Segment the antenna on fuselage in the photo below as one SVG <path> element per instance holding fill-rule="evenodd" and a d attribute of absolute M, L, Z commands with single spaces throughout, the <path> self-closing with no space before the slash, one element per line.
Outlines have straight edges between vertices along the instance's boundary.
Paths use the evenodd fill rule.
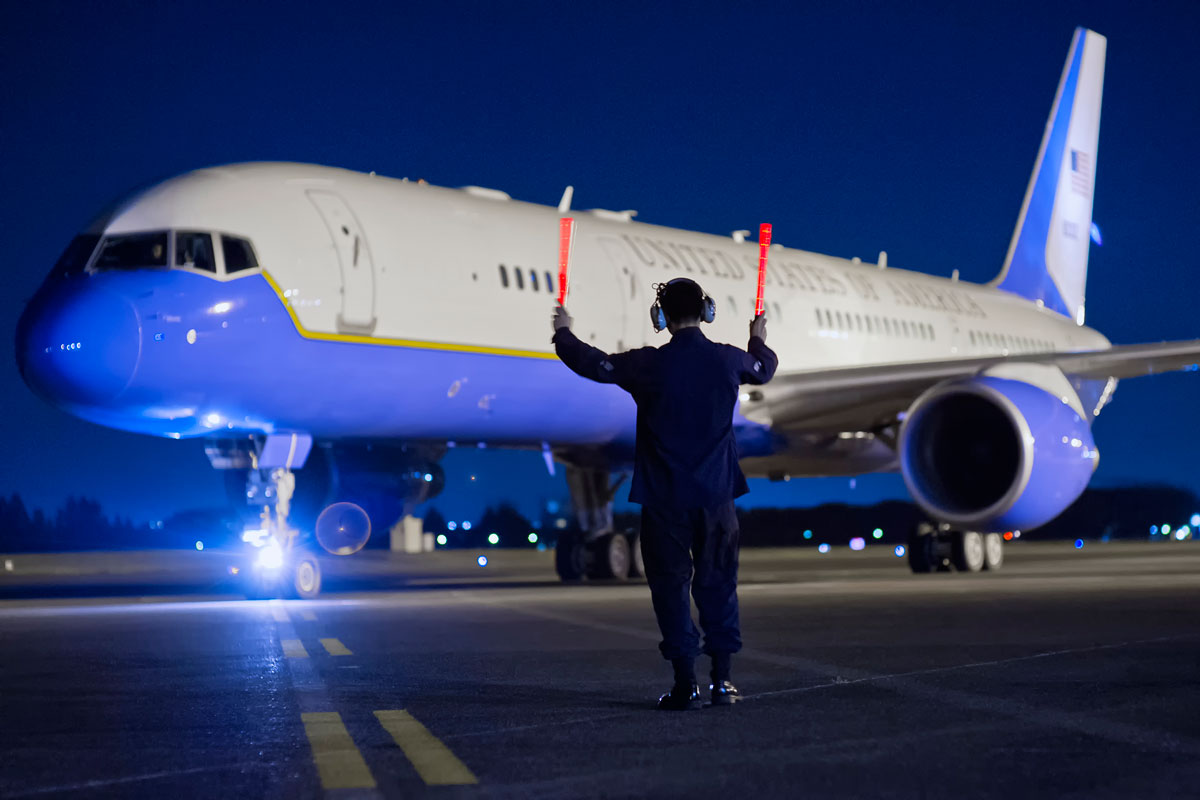
<path fill-rule="evenodd" d="M 568 185 L 565 189 L 558 205 L 558 210 L 559 214 L 565 214 L 570 211 L 570 209 L 573 197 L 573 185 Z"/>

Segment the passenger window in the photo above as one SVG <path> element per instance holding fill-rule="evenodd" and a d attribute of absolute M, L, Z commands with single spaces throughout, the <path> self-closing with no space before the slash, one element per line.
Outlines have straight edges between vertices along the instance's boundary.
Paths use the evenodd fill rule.
<path fill-rule="evenodd" d="M 499 267 L 499 272 L 501 283 L 503 288 L 509 288 L 509 283 L 508 274 L 505 266 L 502 263 Z"/>
<path fill-rule="evenodd" d="M 230 274 L 248 269 L 254 269 L 259 266 L 253 249 L 249 240 L 239 237 L 230 236 L 222 234 L 220 238 L 226 274 Z"/>
<path fill-rule="evenodd" d="M 524 281 L 522 272 L 519 267 L 514 267 L 513 271 L 516 282 L 517 288 L 523 290 L 524 288 Z"/>
<path fill-rule="evenodd" d="M 211 272 L 216 271 L 211 234 L 207 233 L 185 232 L 180 231 L 175 233 L 175 266 L 198 269 Z"/>
<path fill-rule="evenodd" d="M 532 290 L 537 291 L 538 289 L 538 279 L 536 271 L 531 269 L 530 272 L 530 285 Z"/>

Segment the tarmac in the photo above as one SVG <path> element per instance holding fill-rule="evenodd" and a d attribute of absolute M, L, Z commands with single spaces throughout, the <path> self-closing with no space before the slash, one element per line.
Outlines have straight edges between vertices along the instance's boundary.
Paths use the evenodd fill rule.
<path fill-rule="evenodd" d="M 561 585 L 553 580 L 552 553 L 492 550 L 481 569 L 472 550 L 410 556 L 370 553 L 323 561 L 329 593 L 314 601 L 242 600 L 220 553 L 116 553 L 0 557 L 0 797 L 784 797 L 1194 797 L 1200 784 L 1200 545 L 1193 543 L 1019 543 L 1008 549 L 1006 567 L 994 573 L 912 575 L 887 547 L 819 555 L 812 549 L 743 551 L 741 599 L 745 649 L 734 661 L 734 679 L 747 697 L 733 707 L 664 714 L 653 706 L 670 681 L 644 583 Z"/>

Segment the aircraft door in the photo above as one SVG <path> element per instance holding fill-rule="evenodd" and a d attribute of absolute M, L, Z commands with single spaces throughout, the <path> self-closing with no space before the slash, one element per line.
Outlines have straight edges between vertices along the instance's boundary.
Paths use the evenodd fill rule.
<path fill-rule="evenodd" d="M 342 301 L 337 323 L 339 332 L 372 333 L 376 324 L 375 299 L 375 269 L 364 230 L 344 198 L 332 192 L 308 189 L 307 194 L 321 216 L 330 235 L 339 265 L 342 281 Z"/>
<path fill-rule="evenodd" d="M 600 246 L 613 269 L 619 288 L 619 295 L 624 317 L 623 329 L 621 338 L 622 349 L 631 349 L 643 346 L 649 341 L 649 325 L 648 310 L 651 302 L 647 299 L 647 293 L 642 287 L 628 247 L 618 239 L 604 236 L 599 241 Z"/>

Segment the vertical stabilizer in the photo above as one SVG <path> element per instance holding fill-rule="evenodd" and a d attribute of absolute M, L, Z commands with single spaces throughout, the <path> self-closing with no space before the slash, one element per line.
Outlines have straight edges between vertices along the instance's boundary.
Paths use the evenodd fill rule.
<path fill-rule="evenodd" d="M 1106 47 L 1106 38 L 1092 31 L 1079 27 L 1075 33 L 1015 229 L 1001 273 L 990 285 L 1040 303 L 1083 324 L 1086 279 Z"/>

